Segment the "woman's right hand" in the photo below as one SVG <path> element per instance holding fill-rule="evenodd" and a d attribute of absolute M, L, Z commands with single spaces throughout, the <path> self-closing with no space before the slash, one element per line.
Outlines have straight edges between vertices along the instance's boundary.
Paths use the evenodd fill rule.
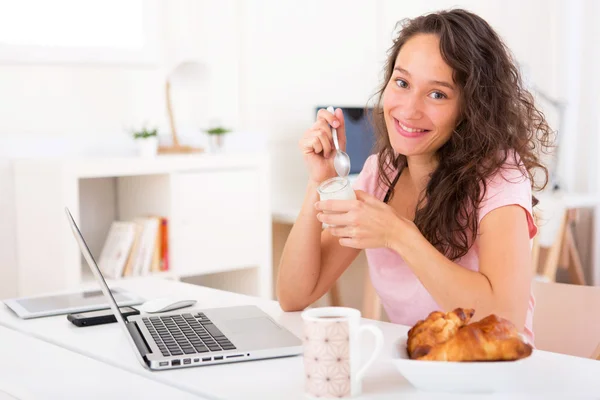
<path fill-rule="evenodd" d="M 342 110 L 338 108 L 333 115 L 325 109 L 320 109 L 317 114 L 317 119 L 311 128 L 306 131 L 299 142 L 299 146 L 303 154 L 309 173 L 309 178 L 312 182 L 319 184 L 329 178 L 336 176 L 333 161 L 336 152 L 333 140 L 331 126 L 337 129 L 337 134 L 339 146 L 341 150 L 345 151 L 346 147 L 346 140 L 344 118 Z"/>

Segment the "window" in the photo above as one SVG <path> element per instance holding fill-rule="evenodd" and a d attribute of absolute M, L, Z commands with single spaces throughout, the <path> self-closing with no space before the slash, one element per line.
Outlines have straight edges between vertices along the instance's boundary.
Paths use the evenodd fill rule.
<path fill-rule="evenodd" d="M 4 62 L 107 63 L 155 63 L 157 56 L 157 0 L 0 0 L 0 61 Z"/>

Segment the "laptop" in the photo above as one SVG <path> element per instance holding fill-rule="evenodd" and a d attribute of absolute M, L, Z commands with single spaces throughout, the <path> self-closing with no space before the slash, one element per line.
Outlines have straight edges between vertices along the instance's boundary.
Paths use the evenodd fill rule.
<path fill-rule="evenodd" d="M 183 312 L 168 312 L 156 314 L 123 317 L 101 272 L 68 208 L 65 208 L 69 223 L 82 253 L 91 269 L 119 324 L 123 330 L 139 362 L 145 367 L 151 370 L 159 370 L 210 365 L 298 355 L 302 353 L 302 341 L 275 321 L 257 306 L 242 306 L 205 309 L 195 309 Z"/>

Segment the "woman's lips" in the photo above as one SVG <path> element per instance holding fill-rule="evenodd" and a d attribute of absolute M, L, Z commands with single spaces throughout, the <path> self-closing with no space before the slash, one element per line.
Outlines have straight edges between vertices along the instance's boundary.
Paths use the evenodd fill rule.
<path fill-rule="evenodd" d="M 405 137 L 410 138 L 417 138 L 423 136 L 431 131 L 429 130 L 420 130 L 413 128 L 407 127 L 399 122 L 395 117 L 394 119 L 394 124 L 396 129 L 399 134 Z M 409 129 L 411 130 L 406 130 Z"/>

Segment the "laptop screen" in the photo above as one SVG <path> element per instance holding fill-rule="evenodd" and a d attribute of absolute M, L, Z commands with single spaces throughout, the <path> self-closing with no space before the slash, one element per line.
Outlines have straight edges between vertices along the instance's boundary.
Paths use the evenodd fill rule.
<path fill-rule="evenodd" d="M 343 112 L 345 122 L 347 143 L 346 148 L 346 152 L 349 156 L 351 161 L 351 166 L 350 175 L 359 174 L 367 158 L 374 153 L 375 136 L 373 127 L 371 123 L 371 118 L 372 108 L 365 109 L 364 107 L 334 107 L 335 108 L 341 108 Z M 316 108 L 315 114 L 322 108 L 327 108 L 327 106 L 321 106 Z"/>

